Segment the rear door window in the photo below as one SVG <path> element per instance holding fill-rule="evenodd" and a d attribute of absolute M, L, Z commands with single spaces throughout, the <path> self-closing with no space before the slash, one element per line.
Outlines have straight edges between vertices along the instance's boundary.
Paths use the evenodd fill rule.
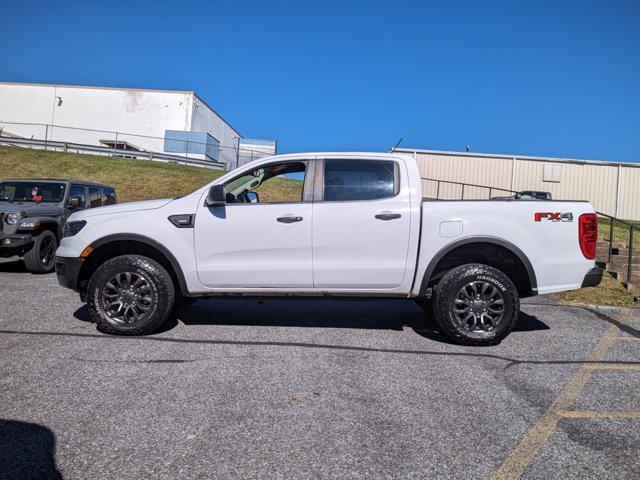
<path fill-rule="evenodd" d="M 399 184 L 398 171 L 396 162 L 391 161 L 348 160 L 326 160 L 324 172 L 324 201 L 331 201 L 375 200 L 392 197 L 399 192 Z"/>
<path fill-rule="evenodd" d="M 78 208 L 86 208 L 86 203 L 85 188 L 82 186 L 72 185 L 70 188 L 69 194 L 69 198 L 73 197 L 77 197 L 81 200 L 80 201 Z"/>
<path fill-rule="evenodd" d="M 112 205 L 117 203 L 116 194 L 115 196 L 115 191 L 111 189 L 103 189 L 102 201 L 103 205 Z"/>
<path fill-rule="evenodd" d="M 102 205 L 101 192 L 100 188 L 90 187 L 89 190 L 89 206 L 90 208 L 99 207 Z"/>

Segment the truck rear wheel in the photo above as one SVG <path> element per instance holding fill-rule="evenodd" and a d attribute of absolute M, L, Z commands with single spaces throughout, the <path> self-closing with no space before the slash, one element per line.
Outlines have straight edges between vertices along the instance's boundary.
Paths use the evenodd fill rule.
<path fill-rule="evenodd" d="M 27 271 L 34 273 L 49 273 L 54 270 L 55 263 L 54 258 L 58 243 L 56 236 L 52 231 L 46 230 L 34 237 L 33 244 L 30 250 L 25 253 L 24 258 L 25 264 Z"/>
<path fill-rule="evenodd" d="M 99 330 L 105 333 L 121 335 L 142 335 L 154 332 L 167 320 L 173 307 L 175 296 L 173 281 L 166 269 L 150 258 L 134 255 L 125 255 L 108 260 L 95 271 L 90 280 L 87 291 L 87 303 L 92 318 L 97 324 Z"/>
<path fill-rule="evenodd" d="M 436 287 L 434 309 L 436 321 L 442 332 L 457 343 L 468 345 L 480 346 L 497 344 L 509 334 L 517 324 L 519 313 L 519 299 L 516 287 L 510 279 L 501 270 L 482 264 L 468 264 L 454 268 L 445 275 Z"/>

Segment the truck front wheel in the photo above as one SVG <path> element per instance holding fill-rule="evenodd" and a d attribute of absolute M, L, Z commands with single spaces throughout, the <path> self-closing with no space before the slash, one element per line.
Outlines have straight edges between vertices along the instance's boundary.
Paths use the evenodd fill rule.
<path fill-rule="evenodd" d="M 455 268 L 446 273 L 437 286 L 435 292 L 434 314 L 441 331 L 454 341 L 461 344 L 480 346 L 497 344 L 510 333 L 517 324 L 519 313 L 519 299 L 516 287 L 510 279 L 501 271 L 483 264 L 467 264 Z"/>
<path fill-rule="evenodd" d="M 90 280 L 87 291 L 87 303 L 92 318 L 97 324 L 99 330 L 105 333 L 123 335 L 142 335 L 154 332 L 167 320 L 173 307 L 175 296 L 173 281 L 166 269 L 157 262 L 149 258 L 136 255 L 125 255 L 108 260 L 95 271 Z"/>

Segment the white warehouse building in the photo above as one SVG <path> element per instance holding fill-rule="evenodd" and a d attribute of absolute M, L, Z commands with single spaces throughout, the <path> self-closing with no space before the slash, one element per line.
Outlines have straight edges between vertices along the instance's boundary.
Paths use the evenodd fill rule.
<path fill-rule="evenodd" d="M 97 147 L 106 151 L 111 148 L 114 152 L 148 152 L 150 157 L 169 160 L 173 157 L 186 157 L 213 163 L 224 163 L 228 169 L 235 167 L 241 158 L 251 157 L 252 152 L 243 151 L 243 144 L 254 145 L 257 140 L 247 140 L 226 120 L 192 91 L 179 91 L 0 82 L 0 129 L 3 137 L 9 136 L 18 139 L 44 139 L 52 146 L 64 142 Z M 262 155 L 275 153 L 275 141 L 259 141 Z"/>

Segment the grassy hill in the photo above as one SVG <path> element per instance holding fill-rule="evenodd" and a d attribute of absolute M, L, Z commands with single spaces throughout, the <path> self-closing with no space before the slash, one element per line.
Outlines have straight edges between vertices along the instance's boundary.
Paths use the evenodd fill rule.
<path fill-rule="evenodd" d="M 0 146 L 0 179 L 13 178 L 52 178 L 82 180 L 104 183 L 115 187 L 119 203 L 161 198 L 171 198 L 190 193 L 219 177 L 225 172 L 198 167 L 143 160 L 47 151 L 14 147 Z M 263 201 L 294 201 L 302 195 L 302 181 L 291 178 L 281 178 L 275 177 L 256 189 Z"/>
<path fill-rule="evenodd" d="M 120 202 L 124 202 L 173 197 L 190 193 L 225 173 L 224 172 L 195 167 L 144 160 L 137 160 L 71 153 L 55 152 L 14 147 L 0 146 L 0 179 L 11 178 L 55 178 L 84 180 L 104 183 L 115 186 Z"/>

